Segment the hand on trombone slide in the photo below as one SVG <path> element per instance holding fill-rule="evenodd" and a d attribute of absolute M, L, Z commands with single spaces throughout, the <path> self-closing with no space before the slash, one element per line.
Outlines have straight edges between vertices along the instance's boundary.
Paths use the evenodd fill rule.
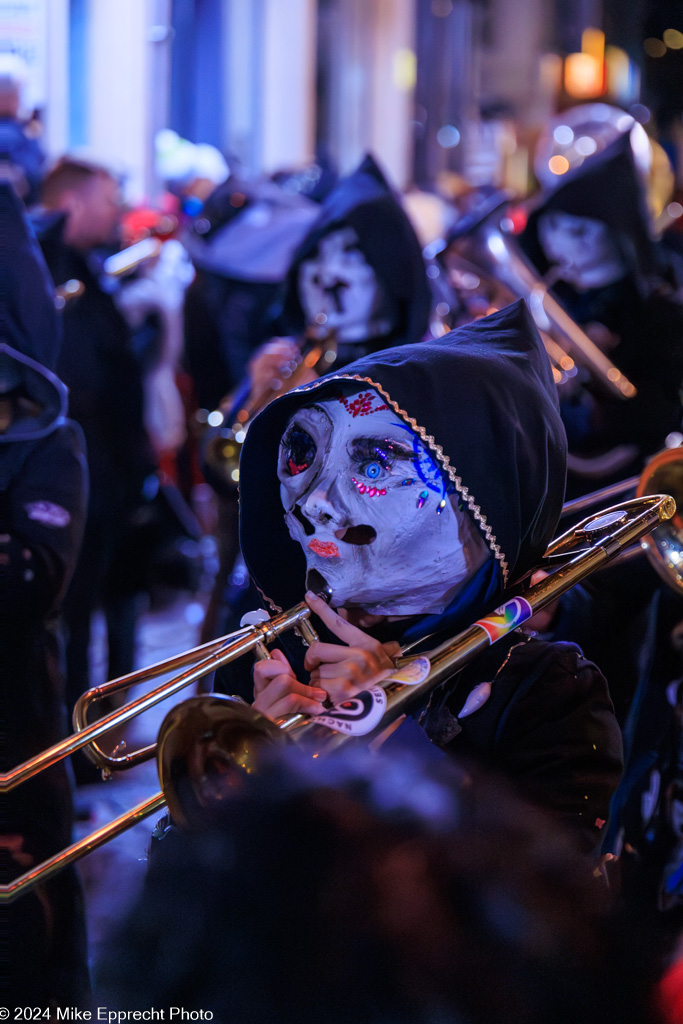
<path fill-rule="evenodd" d="M 273 719 L 292 713 L 321 714 L 330 704 L 337 705 L 386 678 L 395 669 L 394 658 L 400 654 L 400 645 L 394 641 L 382 643 L 343 617 L 342 613 L 334 610 L 315 594 L 307 592 L 306 603 L 342 643 L 336 644 L 317 641 L 310 646 L 305 657 L 305 667 L 310 673 L 310 685 L 303 684 L 297 680 L 284 654 L 276 649 L 269 660 L 258 661 L 254 669 L 254 708 Z"/>

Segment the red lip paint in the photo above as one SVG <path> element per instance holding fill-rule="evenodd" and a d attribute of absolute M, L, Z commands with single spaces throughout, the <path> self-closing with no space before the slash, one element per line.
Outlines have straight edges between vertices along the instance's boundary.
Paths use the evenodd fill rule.
<path fill-rule="evenodd" d="M 324 542 L 314 538 L 307 547 L 322 558 L 340 557 L 339 549 L 335 543 L 331 542 Z"/>

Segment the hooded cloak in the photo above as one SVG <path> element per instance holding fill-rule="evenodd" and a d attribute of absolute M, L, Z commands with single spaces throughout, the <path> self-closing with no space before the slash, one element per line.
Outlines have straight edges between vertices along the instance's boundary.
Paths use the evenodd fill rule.
<path fill-rule="evenodd" d="M 352 227 L 359 239 L 358 245 L 390 300 L 398 309 L 398 323 L 391 335 L 381 339 L 381 347 L 419 341 L 428 330 L 431 296 L 420 246 L 414 230 L 397 196 L 390 187 L 373 157 L 368 154 L 355 172 L 340 180 L 324 199 L 319 215 L 295 254 L 287 278 L 283 310 L 283 318 L 293 333 L 303 333 L 306 323 L 298 292 L 299 271 L 302 262 L 311 257 L 323 237 L 344 226 Z M 358 343 L 347 347 L 362 355 L 368 348 Z"/>
<path fill-rule="evenodd" d="M 0 253 L 0 385 L 3 394 L 15 398 L 15 418 L 0 436 L 0 555 L 3 570 L 0 591 L 0 639 L 5 677 L 2 712 L 5 729 L 2 770 L 11 769 L 62 738 L 67 732 L 57 619 L 59 607 L 76 562 L 85 519 L 87 476 L 83 436 L 79 427 L 67 418 L 67 389 L 53 371 L 59 350 L 60 334 L 51 281 L 21 205 L 10 189 L 0 186 L 0 215 L 3 243 Z M 9 909 L 10 927 L 16 939 L 11 971 L 11 991 L 17 1001 L 30 993 L 38 1004 L 79 1005 L 89 989 L 84 911 L 78 876 L 72 865 Z M 2 881 L 7 882 L 70 843 L 72 815 L 70 785 L 65 762 L 58 763 L 3 798 L 7 829 L 17 846 L 8 850 Z"/>
<path fill-rule="evenodd" d="M 538 222 L 543 215 L 555 211 L 601 221 L 612 230 L 629 272 L 644 277 L 656 270 L 656 253 L 649 226 L 650 220 L 645 198 L 645 191 L 635 163 L 629 135 L 624 134 L 573 171 L 568 172 L 553 191 L 539 197 L 518 240 L 530 259 L 542 274 L 550 268 L 538 237 Z"/>
<path fill-rule="evenodd" d="M 544 214 L 556 211 L 600 221 L 610 228 L 625 264 L 622 278 L 602 287 L 579 290 L 561 279 L 553 287 L 553 293 L 580 326 L 597 322 L 612 332 L 615 344 L 608 351 L 609 358 L 635 385 L 639 394 L 627 401 L 590 391 L 562 396 L 562 412 L 572 454 L 588 459 L 616 453 L 601 470 L 599 457 L 595 467 L 579 468 L 569 476 L 568 495 L 582 494 L 641 472 L 644 458 L 662 448 L 668 433 L 682 429 L 682 410 L 680 392 L 683 381 L 683 306 L 658 272 L 658 254 L 650 234 L 645 192 L 637 171 L 628 135 L 624 135 L 565 177 L 554 191 L 540 197 L 518 241 L 541 275 L 551 267 L 539 241 L 539 221 Z"/>
<path fill-rule="evenodd" d="M 2 227 L 0 250 L 0 339 L 51 370 L 55 369 L 61 343 L 61 324 L 55 307 L 53 283 L 36 237 L 24 213 L 23 204 L 10 185 L 0 182 L 0 223 Z"/>
<path fill-rule="evenodd" d="M 537 330 L 523 300 L 437 339 L 380 351 L 286 395 L 269 405 L 251 424 L 244 444 L 240 468 L 241 542 L 245 560 L 255 582 L 273 604 L 287 608 L 301 599 L 305 588 L 305 558 L 299 545 L 290 538 L 283 516 L 277 473 L 278 446 L 288 419 L 301 406 L 369 386 L 375 387 L 400 417 L 426 443 L 483 536 L 497 567 L 495 588 L 488 594 L 493 600 L 539 561 L 554 533 L 563 502 L 566 444 L 550 367 Z"/>

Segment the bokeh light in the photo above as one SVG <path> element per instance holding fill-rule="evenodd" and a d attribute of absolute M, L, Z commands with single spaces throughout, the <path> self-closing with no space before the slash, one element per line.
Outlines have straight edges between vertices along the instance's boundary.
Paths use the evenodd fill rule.
<path fill-rule="evenodd" d="M 659 58 L 665 55 L 667 48 L 665 44 L 661 39 L 650 37 L 645 40 L 643 44 L 643 48 L 647 56 L 655 58 Z"/>
<path fill-rule="evenodd" d="M 683 49 L 683 32 L 676 29 L 670 28 L 663 33 L 663 42 L 668 48 L 676 50 Z"/>
<path fill-rule="evenodd" d="M 438 143 L 444 148 L 453 148 L 459 144 L 461 136 L 457 128 L 452 125 L 448 124 L 442 126 L 437 132 L 436 138 Z"/>
<path fill-rule="evenodd" d="M 566 157 L 559 155 L 555 155 L 548 161 L 548 166 L 552 173 L 557 175 L 561 175 L 565 173 L 569 170 L 569 162 Z"/>

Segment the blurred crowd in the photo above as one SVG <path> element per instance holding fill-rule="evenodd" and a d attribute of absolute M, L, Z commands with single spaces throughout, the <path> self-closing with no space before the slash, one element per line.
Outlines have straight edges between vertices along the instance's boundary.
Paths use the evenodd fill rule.
<path fill-rule="evenodd" d="M 449 195 L 398 194 L 371 153 L 343 177 L 325 160 L 254 180 L 214 149 L 163 131 L 156 139 L 157 171 L 166 189 L 155 204 L 126 209 L 115 170 L 72 153 L 49 163 L 20 111 L 20 86 L 10 64 L 0 67 L 0 197 L 3 321 L 0 343 L 3 611 L 8 770 L 66 735 L 75 701 L 91 687 L 91 623 L 96 610 L 106 618 L 107 679 L 133 671 L 140 611 L 172 593 L 199 594 L 204 607 L 203 641 L 237 630 L 245 614 L 265 603 L 279 611 L 328 582 L 344 616 L 308 597 L 323 626 L 321 651 L 281 649 L 254 671 L 246 658 L 202 685 L 218 694 L 236 694 L 273 720 L 291 711 L 317 715 L 355 699 L 392 668 L 399 650 L 427 651 L 503 603 L 511 584 L 528 583 L 552 535 L 587 513 L 561 518 L 563 504 L 624 480 L 669 493 L 683 502 L 683 216 L 654 224 L 644 129 L 625 112 L 596 103 L 559 114 L 538 143 L 541 168 L 564 139 L 567 173 L 539 177 L 529 197 L 461 182 Z M 221 1020 L 533 1021 L 683 1021 L 680 933 L 683 907 L 683 524 L 676 513 L 655 567 L 642 557 L 623 560 L 574 587 L 414 709 L 403 743 L 313 769 L 289 757 L 265 765 L 261 778 L 240 782 L 207 826 L 192 833 L 165 822 L 142 898 L 116 937 L 94 989 L 125 1009 L 167 1004 L 209 1009 Z M 80 881 L 71 866 L 10 907 L 16 945 L 11 984 L 18 1005 L 86 1006 L 91 986 Z M 69 843 L 76 787 L 99 778 L 93 764 L 76 754 L 8 796 L 4 841 L 7 882 Z M 344 540 L 363 551 L 357 574 L 336 579 L 333 553 Z M 338 519 L 350 464 L 353 500 L 368 499 L 362 527 Z M 354 651 L 353 672 L 331 648 Z"/>

